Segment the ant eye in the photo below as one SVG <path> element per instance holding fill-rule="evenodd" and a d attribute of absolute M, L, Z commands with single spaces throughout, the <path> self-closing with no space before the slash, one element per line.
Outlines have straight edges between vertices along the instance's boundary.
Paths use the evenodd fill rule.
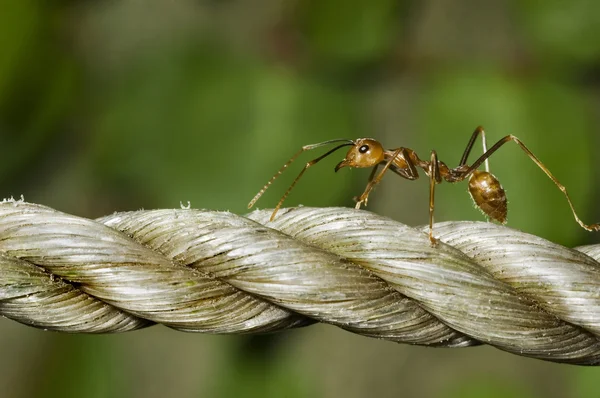
<path fill-rule="evenodd" d="M 369 146 L 367 145 L 363 145 L 359 148 L 359 152 L 362 154 L 363 154 L 369 151 Z"/>

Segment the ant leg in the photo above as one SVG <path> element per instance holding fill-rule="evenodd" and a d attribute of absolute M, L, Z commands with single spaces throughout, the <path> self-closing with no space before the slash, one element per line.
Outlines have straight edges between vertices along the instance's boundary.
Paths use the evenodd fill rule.
<path fill-rule="evenodd" d="M 576 212 L 565 186 L 561 184 L 549 170 L 518 138 L 512 135 L 507 135 L 496 143 L 485 153 L 472 164 L 455 182 L 463 180 L 472 174 L 475 170 L 504 144 L 511 141 L 515 142 L 540 169 L 549 177 L 564 195 L 566 198 L 576 221 L 581 227 L 589 231 L 600 231 L 600 224 L 597 223 L 588 225 L 582 222 L 576 213 Z"/>
<path fill-rule="evenodd" d="M 438 160 L 436 151 L 432 151 L 431 156 L 428 173 L 430 178 L 430 188 L 429 211 L 429 238 L 432 246 L 434 246 L 438 243 L 438 239 L 433 237 L 434 206 L 435 192 L 435 187 L 436 183 L 440 183 L 441 179 Z"/>
<path fill-rule="evenodd" d="M 390 168 L 392 171 L 406 179 L 411 180 L 415 180 L 419 178 L 419 175 L 416 167 L 414 163 L 406 149 L 407 148 L 401 148 L 401 154 L 406 163 L 406 166 L 401 168 L 396 166 L 392 164 Z"/>
<path fill-rule="evenodd" d="M 371 191 L 375 185 L 379 183 L 385 173 L 390 167 L 394 160 L 402 150 L 402 148 L 398 148 L 393 154 L 387 162 L 384 167 L 378 175 L 373 180 L 372 177 L 374 176 L 377 165 L 373 170 L 369 181 L 366 187 L 364 192 L 358 198 L 355 208 L 360 210 L 360 206 L 364 203 L 366 207 L 368 201 L 368 197 Z"/>
<path fill-rule="evenodd" d="M 482 126 L 478 126 L 473 133 L 462 156 L 458 166 L 462 166 L 467 164 L 468 157 L 474 145 L 476 139 L 480 134 L 482 139 L 483 153 L 487 153 L 487 148 L 486 137 L 485 132 Z M 489 163 L 487 158 L 485 161 L 485 169 L 489 174 Z"/>
<path fill-rule="evenodd" d="M 379 166 L 379 164 L 378 164 L 374 166 L 370 174 L 367 185 L 368 186 L 374 178 L 375 175 Z M 359 200 L 360 202 L 360 197 L 358 196 L 354 196 L 353 199 L 357 204 L 358 205 Z M 365 205 L 367 207 L 368 197 L 363 201 Z M 357 209 L 361 206 L 357 207 L 355 206 L 356 210 Z"/>
<path fill-rule="evenodd" d="M 368 182 L 369 183 L 373 180 L 376 173 L 377 169 L 379 165 L 379 164 L 374 167 L 373 168 L 371 172 L 369 177 Z"/>

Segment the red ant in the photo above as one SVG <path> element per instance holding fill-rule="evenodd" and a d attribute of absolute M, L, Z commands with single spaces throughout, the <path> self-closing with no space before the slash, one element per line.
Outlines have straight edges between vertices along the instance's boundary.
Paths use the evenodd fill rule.
<path fill-rule="evenodd" d="M 458 166 L 450 169 L 445 163 L 438 160 L 436 151 L 432 151 L 429 161 L 421 160 L 413 150 L 401 147 L 396 149 L 386 150 L 376 139 L 364 138 L 354 140 L 338 139 L 305 146 L 290 159 L 269 181 L 248 204 L 248 208 L 252 207 L 278 176 L 303 152 L 334 143 L 343 143 L 307 163 L 282 197 L 270 217 L 271 222 L 297 182 L 308 168 L 344 146 L 351 146 L 344 159 L 334 167 L 336 172 L 343 167 L 365 168 L 373 167 L 365 190 L 359 197 L 355 197 L 357 210 L 362 204 L 367 205 L 369 195 L 375 185 L 379 183 L 386 171 L 390 170 L 409 181 L 419 179 L 417 168 L 421 168 L 429 178 L 430 184 L 429 217 L 429 237 L 433 246 L 438 242 L 433 236 L 434 202 L 435 185 L 444 181 L 455 183 L 469 178 L 469 192 L 475 203 L 487 217 L 504 224 L 507 216 L 507 202 L 505 192 L 497 178 L 489 172 L 488 158 L 507 142 L 514 141 L 527 155 L 554 183 L 564 194 L 569 204 L 575 219 L 581 227 L 589 231 L 600 231 L 600 224 L 585 225 L 578 217 L 566 189 L 537 157 L 516 137 L 512 135 L 504 136 L 487 151 L 484 129 L 480 126 L 474 130 Z M 467 165 L 467 159 L 479 134 L 482 136 L 483 148 L 484 153 L 471 165 Z M 485 171 L 476 170 L 485 162 Z M 377 174 L 377 168 L 382 165 L 383 169 Z"/>

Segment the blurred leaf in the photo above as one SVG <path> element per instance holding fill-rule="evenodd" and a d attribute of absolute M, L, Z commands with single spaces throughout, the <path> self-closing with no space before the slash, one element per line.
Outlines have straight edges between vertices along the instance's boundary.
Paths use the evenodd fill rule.
<path fill-rule="evenodd" d="M 523 386 L 515 385 L 509 380 L 504 380 L 500 381 L 487 378 L 476 380 L 473 378 L 455 389 L 444 393 L 443 397 L 462 398 L 503 398 L 507 397 L 516 398 L 532 398 L 536 396 Z"/>
<path fill-rule="evenodd" d="M 275 398 L 284 397 L 288 398 L 319 397 L 312 371 L 285 350 L 278 350 L 267 358 L 257 355 L 239 355 L 239 350 L 228 351 L 229 360 L 225 361 L 216 388 L 219 398 L 235 398 L 239 397 L 252 398 Z"/>
<path fill-rule="evenodd" d="M 570 396 L 574 398 L 583 398 L 600 396 L 600 386 L 598 383 L 598 369 L 594 367 L 590 367 L 586 368 L 579 368 L 575 371 L 571 372 L 573 382 L 571 386 Z"/>
<path fill-rule="evenodd" d="M 597 63 L 600 59 L 600 41 L 596 38 L 600 37 L 600 3 L 593 0 L 576 0 L 570 1 L 550 0 L 544 1 L 526 0 L 524 1 L 512 1 L 516 16 L 522 21 L 522 25 L 532 42 L 534 51 L 542 54 L 545 58 L 561 64 L 568 62 L 592 62 Z"/>
<path fill-rule="evenodd" d="M 590 116 L 586 113 L 585 100 L 582 95 L 568 87 L 544 78 L 528 81 L 512 79 L 492 70 L 466 70 L 454 74 L 450 73 L 434 77 L 425 92 L 422 111 L 423 142 L 438 150 L 439 158 L 453 168 L 457 165 L 472 131 L 480 124 L 486 128 L 488 147 L 507 134 L 514 134 L 523 141 L 568 189 L 581 218 L 589 221 L 591 171 L 589 138 L 591 130 Z M 586 232 L 574 221 L 567 202 L 558 189 L 515 143 L 509 142 L 490 158 L 490 168 L 506 189 L 509 205 L 508 225 L 566 244 L 576 242 L 575 237 Z M 438 221 L 464 219 L 484 220 L 474 209 L 466 190 L 468 183 L 462 182 L 459 192 L 448 184 L 440 184 L 436 190 L 436 213 Z M 472 163 L 481 152 L 481 145 L 478 141 L 468 162 Z"/>
<path fill-rule="evenodd" d="M 245 131 L 252 122 L 252 100 L 255 71 L 251 63 L 234 62 L 219 54 L 197 53 L 188 57 L 184 53 L 172 52 L 166 53 L 159 52 L 150 59 L 143 59 L 119 77 L 118 84 L 108 87 L 103 106 L 97 110 L 94 139 L 90 147 L 99 177 L 123 187 L 122 195 L 143 195 L 132 199 L 143 206 L 175 206 L 181 201 L 192 200 L 193 205 L 225 208 L 233 203 L 231 193 L 219 192 L 216 188 L 222 184 L 232 184 L 247 141 Z M 193 201 L 202 196 L 202 202 Z"/>
<path fill-rule="evenodd" d="M 8 13 L 0 13 L 0 38 L 3 50 L 0 59 L 0 155 L 11 168 L 0 168 L 0 180 L 33 162 L 39 155 L 50 137 L 57 132 L 56 128 L 64 118 L 74 100 L 77 84 L 78 68 L 69 54 L 59 47 L 58 41 L 49 18 L 59 11 L 52 9 L 39 9 L 33 2 L 8 2 L 14 8 Z M 47 15 L 46 19 L 39 18 L 38 14 L 43 12 Z M 6 18 L 6 24 L 2 23 L 2 18 Z"/>
<path fill-rule="evenodd" d="M 282 164 L 303 145 L 336 137 L 353 136 L 353 99 L 342 93 L 325 89 L 278 69 L 259 69 L 252 59 L 234 58 L 222 53 L 205 54 L 205 49 L 190 58 L 178 54 L 157 54 L 156 58 L 145 60 L 121 77 L 119 84 L 109 88 L 104 107 L 99 110 L 94 137 L 90 147 L 94 154 L 97 176 L 122 187 L 121 196 L 134 195 L 130 201 L 144 207 L 171 206 L 190 200 L 193 206 L 242 212 L 255 193 Z M 331 197 L 338 197 L 341 190 L 327 190 L 327 180 L 314 179 L 313 196 L 318 192 L 322 203 L 331 204 Z M 276 201 L 262 201 L 267 206 L 274 206 Z M 279 197 L 286 184 L 280 182 Z"/>
<path fill-rule="evenodd" d="M 120 363 L 114 359 L 120 358 L 120 345 L 114 344 L 115 336 L 57 334 L 53 339 L 51 350 L 43 359 L 45 363 L 44 372 L 39 372 L 36 381 L 32 386 L 33 396 L 58 397 L 73 397 L 80 396 L 84 390 L 85 396 L 91 398 L 131 396 L 131 392 L 134 388 L 121 366 L 107 366 Z"/>
<path fill-rule="evenodd" d="M 341 3 L 334 0 L 317 0 L 304 3 L 304 15 L 303 22 L 306 26 L 306 38 L 319 57 L 335 61 L 353 64 L 371 61 L 382 56 L 397 39 L 399 18 L 397 12 L 398 2 L 391 0 L 376 0 L 368 2 L 357 0 L 348 1 Z"/>
<path fill-rule="evenodd" d="M 0 106 L 8 99 L 9 87 L 14 77 L 22 66 L 25 59 L 29 58 L 30 54 L 36 49 L 40 25 L 40 11 L 37 2 L 32 0 L 4 2 L 0 14 L 0 53 Z"/>

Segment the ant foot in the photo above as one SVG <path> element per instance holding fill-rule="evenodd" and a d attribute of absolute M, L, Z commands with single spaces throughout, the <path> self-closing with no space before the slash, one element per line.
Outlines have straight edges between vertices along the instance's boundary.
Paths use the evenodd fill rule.
<path fill-rule="evenodd" d="M 356 201 L 355 209 L 360 209 L 361 205 L 364 203 L 365 208 L 366 207 L 368 203 L 368 196 L 365 197 L 364 198 L 362 194 L 360 197 L 354 197 L 353 200 Z"/>
<path fill-rule="evenodd" d="M 429 236 L 430 242 L 430 244 L 432 248 L 437 246 L 439 243 L 440 242 L 439 239 L 435 238 L 431 235 Z"/>
<path fill-rule="evenodd" d="M 581 222 L 578 223 L 586 230 L 592 232 L 596 231 L 600 231 L 600 224 L 596 223 L 597 224 L 592 224 L 588 225 L 584 224 Z"/>

